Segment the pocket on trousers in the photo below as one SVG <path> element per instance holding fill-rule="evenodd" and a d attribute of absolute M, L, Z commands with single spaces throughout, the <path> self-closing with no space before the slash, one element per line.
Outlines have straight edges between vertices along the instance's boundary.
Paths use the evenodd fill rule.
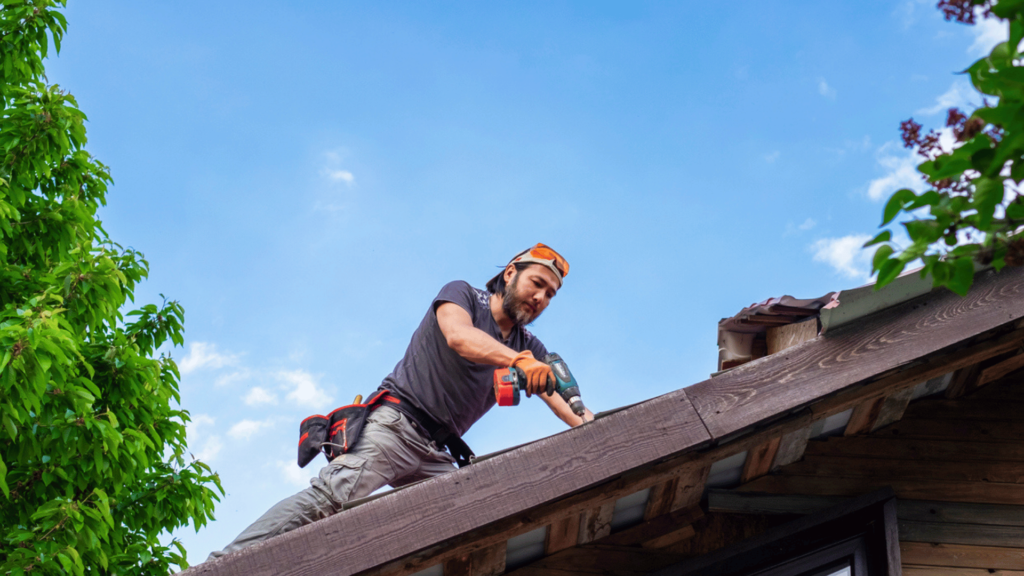
<path fill-rule="evenodd" d="M 323 485 L 320 489 L 324 491 L 333 501 L 339 505 L 343 504 L 350 499 L 353 491 L 359 484 L 367 463 L 365 458 L 352 453 L 347 453 L 337 458 L 321 470 L 319 478 Z"/>
<path fill-rule="evenodd" d="M 389 427 L 393 427 L 403 416 L 401 412 L 395 408 L 388 406 L 386 403 L 380 407 L 374 410 L 370 415 L 367 422 Z"/>

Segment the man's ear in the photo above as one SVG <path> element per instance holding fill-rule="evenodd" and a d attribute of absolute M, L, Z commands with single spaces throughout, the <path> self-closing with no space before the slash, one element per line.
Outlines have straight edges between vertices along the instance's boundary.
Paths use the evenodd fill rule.
<path fill-rule="evenodd" d="M 512 279 L 515 275 L 517 271 L 514 264 L 508 264 L 505 269 L 503 274 L 506 284 L 510 284 Z"/>

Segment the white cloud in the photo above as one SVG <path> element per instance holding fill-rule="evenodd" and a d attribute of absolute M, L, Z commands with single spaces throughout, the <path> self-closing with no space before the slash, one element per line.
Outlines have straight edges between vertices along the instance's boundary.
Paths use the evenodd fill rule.
<path fill-rule="evenodd" d="M 277 395 L 260 387 L 253 387 L 243 399 L 244 403 L 251 406 L 262 404 L 271 404 L 277 402 Z"/>
<path fill-rule="evenodd" d="M 827 98 L 831 99 L 835 99 L 837 93 L 835 89 L 830 87 L 824 78 L 819 78 L 818 87 L 819 94 Z"/>
<path fill-rule="evenodd" d="M 186 443 L 192 455 L 197 459 L 207 462 L 212 461 L 224 446 L 218 435 L 206 436 L 201 432 L 215 425 L 215 418 L 205 414 L 191 415 L 191 421 L 186 424 Z"/>
<path fill-rule="evenodd" d="M 816 225 L 816 221 L 811 218 L 807 218 L 802 224 L 798 226 L 799 230 L 804 231 L 809 230 Z"/>
<path fill-rule="evenodd" d="M 1003 22 L 996 18 L 981 18 L 980 10 L 975 12 L 975 25 L 971 27 L 971 31 L 974 36 L 974 41 L 967 51 L 971 55 L 979 57 L 986 56 L 998 44 L 1008 40 L 1008 24 Z"/>
<path fill-rule="evenodd" d="M 286 482 L 297 488 L 304 488 L 309 487 L 311 474 L 298 467 L 297 463 L 292 460 L 278 460 L 277 466 L 281 472 L 282 476 Z"/>
<path fill-rule="evenodd" d="M 218 352 L 215 344 L 200 342 L 194 342 L 190 344 L 189 352 L 178 364 L 179 369 L 182 374 L 187 374 L 193 371 L 203 368 L 220 368 L 235 364 L 239 355 L 223 354 Z"/>
<path fill-rule="evenodd" d="M 218 436 L 212 436 L 206 440 L 198 450 L 194 449 L 190 450 L 195 459 L 200 460 L 206 463 L 209 463 L 215 459 L 223 447 L 223 443 Z"/>
<path fill-rule="evenodd" d="M 898 152 L 898 145 L 889 141 L 878 150 L 877 161 L 886 171 L 886 175 L 871 181 L 868 186 L 867 196 L 872 200 L 878 201 L 886 198 L 898 190 L 904 188 L 909 188 L 918 192 L 922 192 L 926 189 L 926 185 L 921 176 L 917 171 L 916 166 L 923 160 L 912 152 L 902 154 Z"/>
<path fill-rule="evenodd" d="M 232 385 L 238 382 L 243 381 L 251 377 L 251 371 L 244 368 L 218 377 L 215 381 L 215 385 L 219 387 Z"/>
<path fill-rule="evenodd" d="M 956 107 L 966 111 L 981 104 L 981 101 L 973 87 L 966 80 L 956 80 L 948 90 L 937 98 L 934 106 L 918 110 L 916 114 L 932 115 L 944 113 L 950 108 Z"/>
<path fill-rule="evenodd" d="M 350 171 L 344 170 L 325 169 L 324 173 L 330 180 L 344 182 L 348 185 L 352 185 L 355 179 L 353 174 Z"/>
<path fill-rule="evenodd" d="M 247 440 L 264 428 L 271 427 L 273 423 L 269 420 L 263 421 L 257 421 L 245 419 L 232 426 L 228 431 L 228 435 L 235 439 L 242 440 Z"/>
<path fill-rule="evenodd" d="M 768 163 L 773 163 L 781 156 L 781 152 L 776 150 L 764 156 L 765 161 Z"/>
<path fill-rule="evenodd" d="M 331 402 L 331 398 L 320 388 L 315 377 L 304 370 L 298 369 L 296 370 L 283 370 L 276 373 L 277 378 L 282 381 L 284 388 L 290 390 L 285 397 L 297 405 L 314 408 L 322 408 Z"/>
<path fill-rule="evenodd" d="M 818 240 L 810 246 L 814 261 L 827 264 L 842 275 L 850 278 L 867 279 L 870 273 L 871 258 L 874 252 L 862 248 L 863 244 L 872 237 L 864 234 L 854 234 L 838 238 L 824 238 Z"/>

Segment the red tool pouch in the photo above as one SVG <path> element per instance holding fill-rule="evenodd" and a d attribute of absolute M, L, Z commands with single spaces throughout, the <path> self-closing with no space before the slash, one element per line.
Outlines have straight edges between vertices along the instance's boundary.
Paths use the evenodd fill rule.
<path fill-rule="evenodd" d="M 326 416 L 314 415 L 307 418 L 300 423 L 300 438 L 298 448 L 298 466 L 305 467 L 321 450 L 329 461 L 347 452 L 355 446 L 370 413 L 385 401 L 398 403 L 399 399 L 389 395 L 388 390 L 378 390 L 365 403 L 348 405 L 337 408 Z"/>

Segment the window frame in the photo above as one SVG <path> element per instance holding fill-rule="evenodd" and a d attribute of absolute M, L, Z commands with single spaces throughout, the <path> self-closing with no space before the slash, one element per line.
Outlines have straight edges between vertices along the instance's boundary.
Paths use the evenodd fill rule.
<path fill-rule="evenodd" d="M 849 559 L 852 576 L 901 576 L 895 494 L 891 488 L 885 488 L 773 528 L 757 536 L 655 572 L 654 576 L 828 576 L 817 570 L 833 565 L 839 570 L 842 559 Z"/>

